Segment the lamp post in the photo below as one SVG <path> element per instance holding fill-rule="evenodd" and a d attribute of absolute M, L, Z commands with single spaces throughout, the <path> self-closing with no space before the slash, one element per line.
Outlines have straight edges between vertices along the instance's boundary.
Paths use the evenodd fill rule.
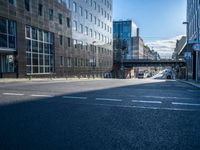
<path fill-rule="evenodd" d="M 189 22 L 185 21 L 187 22 L 184 22 L 182 23 L 186 25 L 186 33 L 187 31 L 186 40 L 186 48 L 187 50 L 185 51 L 189 51 L 189 46 L 188 48 L 189 40 Z M 185 78 L 187 82 L 188 80 L 188 58 L 185 58 L 186 62 L 186 75 Z"/>
<path fill-rule="evenodd" d="M 92 50 L 93 56 L 92 60 L 93 58 L 92 62 L 93 76 L 93 80 L 95 78 L 95 74 L 94 76 L 95 72 L 95 68 L 96 64 L 95 58 L 94 45 L 96 42 L 97 41 L 93 41 L 92 44 Z"/>

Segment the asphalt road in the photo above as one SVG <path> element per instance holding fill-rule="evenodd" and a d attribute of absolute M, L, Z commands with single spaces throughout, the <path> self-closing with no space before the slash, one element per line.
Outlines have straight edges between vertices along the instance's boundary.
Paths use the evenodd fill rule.
<path fill-rule="evenodd" d="M 78 80 L 56 81 L 33 81 L 4 83 L 0 83 L 0 150 L 90 150 L 200 150 L 200 90 L 192 86 L 175 81 L 153 80 Z"/>

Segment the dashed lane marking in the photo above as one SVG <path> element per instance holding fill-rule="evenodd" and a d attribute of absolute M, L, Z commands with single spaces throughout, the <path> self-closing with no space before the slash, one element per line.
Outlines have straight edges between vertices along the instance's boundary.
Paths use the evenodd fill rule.
<path fill-rule="evenodd" d="M 105 98 L 96 98 L 96 100 L 101 101 L 110 101 L 121 102 L 123 100 L 119 99 L 115 99 Z"/>
<path fill-rule="evenodd" d="M 173 105 L 178 105 L 191 106 L 200 106 L 200 104 L 190 103 L 184 103 L 172 102 Z"/>
<path fill-rule="evenodd" d="M 171 97 L 157 96 L 142 96 L 140 97 L 146 98 L 150 98 L 163 99 L 177 99 L 188 100 L 192 98 L 180 97 Z"/>
<path fill-rule="evenodd" d="M 132 102 L 137 103 L 146 103 L 157 104 L 161 104 L 163 102 L 159 101 L 150 101 L 136 100 L 132 100 Z"/>
<path fill-rule="evenodd" d="M 25 94 L 19 93 L 3 93 L 3 95 L 16 96 L 23 96 Z"/>
<path fill-rule="evenodd" d="M 68 96 L 64 96 L 61 98 L 68 99 L 80 99 L 84 100 L 88 98 L 86 97 L 80 97 Z"/>
<path fill-rule="evenodd" d="M 34 97 L 44 97 L 48 98 L 55 97 L 52 95 L 33 95 L 35 94 L 29 96 Z"/>

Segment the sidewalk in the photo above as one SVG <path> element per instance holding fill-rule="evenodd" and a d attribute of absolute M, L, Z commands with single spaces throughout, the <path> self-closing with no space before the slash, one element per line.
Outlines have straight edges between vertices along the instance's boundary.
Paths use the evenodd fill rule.
<path fill-rule="evenodd" d="M 189 84 L 198 88 L 200 88 L 200 82 L 196 82 L 195 80 L 187 80 L 189 81 L 183 80 L 179 80 L 177 81 L 182 82 L 188 84 Z"/>
<path fill-rule="evenodd" d="M 50 81 L 54 82 L 55 81 L 60 82 L 64 81 L 62 82 L 71 81 L 79 81 L 94 80 L 101 80 L 99 79 L 104 80 L 102 79 L 106 80 L 103 78 L 94 78 L 96 79 L 91 78 L 87 79 L 89 78 L 31 78 L 33 79 L 25 78 L 17 78 L 19 79 L 15 78 L 2 78 L 4 79 L 0 79 L 0 83 L 5 83 L 20 82 L 50 82 Z"/>

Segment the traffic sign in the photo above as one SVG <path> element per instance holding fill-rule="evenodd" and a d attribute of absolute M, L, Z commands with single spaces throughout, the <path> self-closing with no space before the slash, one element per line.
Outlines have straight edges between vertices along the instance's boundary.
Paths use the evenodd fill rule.
<path fill-rule="evenodd" d="M 192 56 L 191 52 L 186 52 L 184 53 L 184 57 L 186 60 L 190 60 L 192 57 Z"/>
<path fill-rule="evenodd" d="M 194 44 L 193 47 L 194 50 L 199 51 L 200 49 L 200 44 L 198 43 L 196 44 Z"/>

